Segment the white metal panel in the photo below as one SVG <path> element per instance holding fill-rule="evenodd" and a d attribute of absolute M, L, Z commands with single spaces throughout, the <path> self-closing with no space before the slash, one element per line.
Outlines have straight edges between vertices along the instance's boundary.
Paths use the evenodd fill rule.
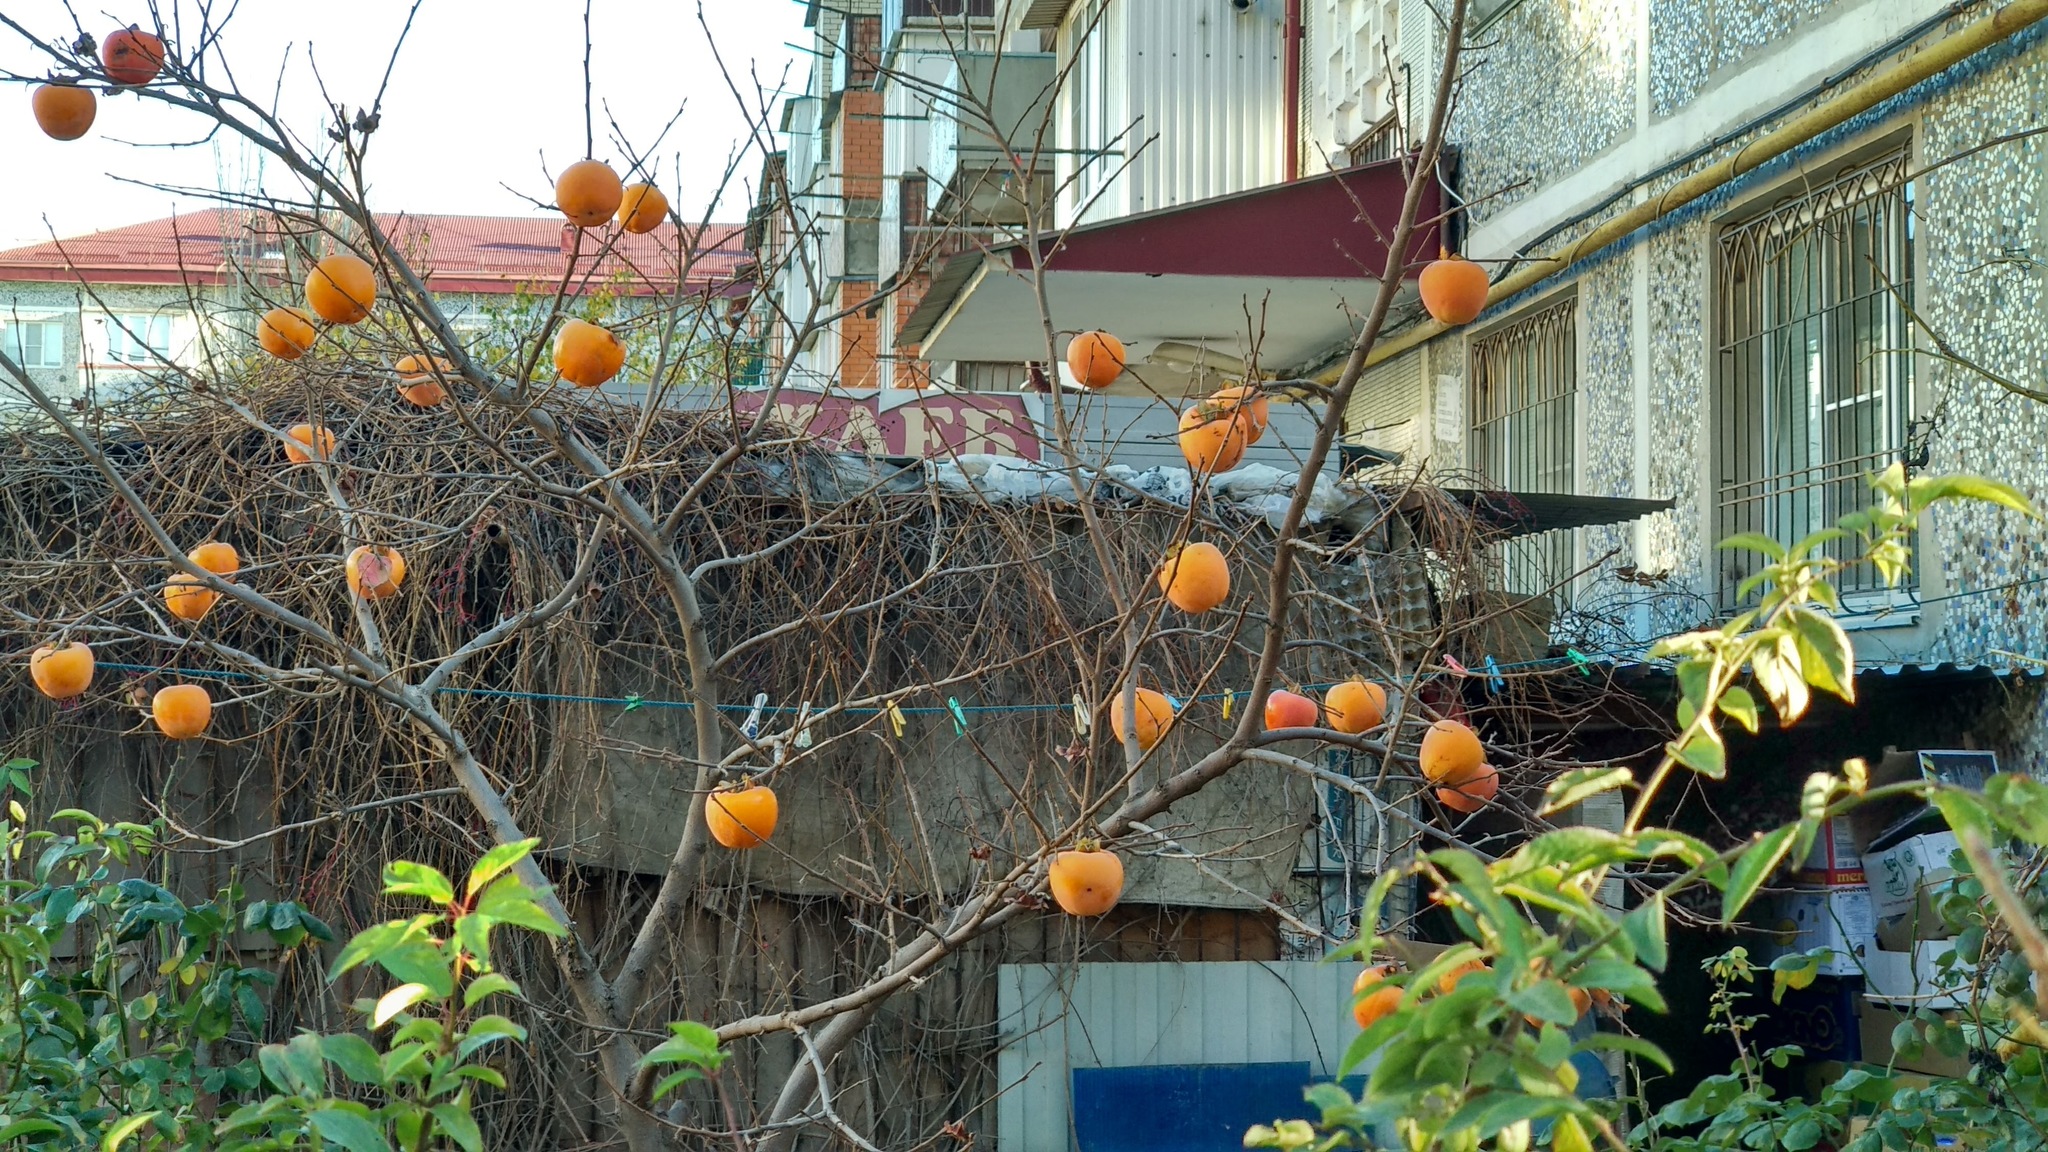
<path fill-rule="evenodd" d="M 1097 467 L 1109 462 L 1141 470 L 1157 467 L 1187 468 L 1187 464 L 1177 442 L 1179 409 L 1150 398 L 1090 395 L 1065 393 L 1075 452 L 1084 466 Z M 1243 465 L 1261 464 L 1287 471 L 1300 471 L 1317 430 L 1317 413 L 1304 405 L 1274 399 L 1269 405 L 1269 422 L 1265 435 L 1245 452 Z M 1048 409 L 1041 419 L 1041 439 L 1049 446 L 1058 440 L 1052 414 Z M 1334 467 L 1337 453 L 1331 452 L 1327 463 Z"/>
<path fill-rule="evenodd" d="M 1093 223 L 1277 183 L 1283 174 L 1282 15 L 1277 4 L 1260 4 L 1241 12 L 1225 2 L 1192 4 L 1185 0 L 1121 0 L 1106 7 L 1098 33 L 1115 64 L 1099 76 L 1079 68 L 1063 97 L 1062 120 L 1066 149 L 1116 149 L 1096 165 L 1108 188 L 1078 218 Z M 1081 4 L 1070 15 L 1061 37 L 1061 58 L 1071 60 L 1080 28 L 1090 19 L 1091 5 Z"/>
<path fill-rule="evenodd" d="M 1068 1152 L 1072 1145 L 1070 1083 L 1074 1068 L 1306 1061 L 1315 1077 L 1334 1075 L 1346 1047 L 1358 1031 L 1350 1013 L 1350 989 L 1361 965 L 1294 962 L 1259 962 L 1042 965 L 1003 965 L 998 976 L 998 1081 L 1007 1087 L 997 1106 L 997 1152 Z"/>
<path fill-rule="evenodd" d="M 1134 164 L 1131 212 L 1145 212 L 1278 182 L 1283 174 L 1284 116 L 1281 5 L 1263 3 L 1241 13 L 1228 3 L 1187 4 L 1185 0 L 1136 0 L 1130 6 L 1126 36 L 1131 109 L 1142 137 L 1156 137 Z"/>
<path fill-rule="evenodd" d="M 1424 386 L 1422 354 L 1419 349 L 1366 370 L 1358 384 L 1345 414 L 1344 432 L 1347 440 L 1367 447 L 1402 453 L 1405 457 L 1427 454 L 1419 436 L 1424 424 L 1427 399 Z"/>

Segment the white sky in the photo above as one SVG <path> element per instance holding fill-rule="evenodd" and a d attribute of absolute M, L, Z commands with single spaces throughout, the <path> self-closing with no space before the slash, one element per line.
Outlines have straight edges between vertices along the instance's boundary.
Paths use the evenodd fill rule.
<path fill-rule="evenodd" d="M 584 155 L 582 4 L 572 0 L 425 0 L 397 62 L 368 158 L 371 205 L 381 211 L 525 215 L 538 211 L 509 188 L 546 203 L 553 197 L 547 175 Z M 210 189 L 242 187 L 248 153 L 232 142 L 173 148 L 144 146 L 199 141 L 209 122 L 129 95 L 102 96 L 92 133 L 75 143 L 50 141 L 34 124 L 26 85 L 0 85 L 0 248 L 154 219 L 205 204 L 123 180 Z M 693 0 L 594 0 L 592 76 L 596 101 L 597 156 L 624 171 L 623 151 L 607 138 L 606 107 L 638 150 L 646 150 L 680 107 L 683 113 L 653 156 L 659 184 L 688 217 L 701 212 L 717 192 L 728 158 L 747 136 L 746 122 L 714 61 Z M 325 143 L 323 107 L 305 51 L 309 47 L 330 95 L 352 110 L 372 101 L 410 4 L 401 0 L 348 0 L 320 5 L 297 0 L 242 0 L 222 42 L 244 92 L 266 104 L 283 74 L 283 119 L 302 139 Z M 738 73 L 753 69 L 764 89 L 801 89 L 808 56 L 787 45 L 809 43 L 800 0 L 701 0 L 720 55 Z M 9 16 L 49 39 L 70 41 L 76 32 L 61 0 L 2 0 Z M 88 31 L 100 38 L 132 21 L 147 24 L 148 0 L 72 0 Z M 44 75 L 49 59 L 0 26 L 0 68 Z M 739 221 L 761 166 L 756 149 L 742 161 L 717 217 Z M 276 194 L 296 191 L 273 159 L 261 174 Z M 173 0 L 158 0 L 168 23 Z M 195 0 L 178 0 L 190 19 Z"/>

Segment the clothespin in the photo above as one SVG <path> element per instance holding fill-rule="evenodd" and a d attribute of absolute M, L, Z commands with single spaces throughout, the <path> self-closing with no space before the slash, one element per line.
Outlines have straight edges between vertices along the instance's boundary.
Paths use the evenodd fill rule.
<path fill-rule="evenodd" d="M 1444 664 L 1453 671 L 1461 675 L 1469 675 L 1468 671 L 1456 658 L 1447 654 L 1442 658 Z"/>
<path fill-rule="evenodd" d="M 1183 703 L 1177 698 L 1169 694 L 1162 694 L 1168 702 L 1171 709 L 1176 715 L 1183 710 Z"/>
<path fill-rule="evenodd" d="M 800 706 L 793 743 L 798 749 L 808 749 L 812 743 L 812 737 L 809 726 L 811 707 L 811 702 L 805 700 Z"/>
<path fill-rule="evenodd" d="M 1083 698 L 1078 692 L 1072 695 L 1073 714 L 1076 737 L 1084 738 L 1089 734 L 1091 722 L 1091 712 Z"/>
<path fill-rule="evenodd" d="M 741 729 L 743 735 L 751 742 L 759 736 L 761 715 L 770 697 L 764 692 L 755 694 L 750 712 Z"/>
<path fill-rule="evenodd" d="M 1505 682 L 1495 658 L 1489 654 L 1485 658 L 1485 665 L 1487 672 L 1489 693 L 1498 693 L 1504 690 Z"/>
<path fill-rule="evenodd" d="M 630 694 L 625 699 L 625 705 L 623 711 L 630 712 L 640 708 L 644 703 L 643 698 L 638 694 Z"/>
<path fill-rule="evenodd" d="M 1586 678 L 1591 678 L 1592 674 L 1589 658 L 1575 648 L 1567 648 L 1566 655 L 1576 667 L 1579 673 Z"/>
<path fill-rule="evenodd" d="M 889 700 L 886 705 L 885 711 L 894 734 L 899 740 L 904 736 L 906 725 L 906 718 L 894 700 Z"/>
<path fill-rule="evenodd" d="M 968 727 L 965 712 L 956 697 L 948 697 L 947 705 L 953 719 L 957 735 L 964 736 Z"/>
<path fill-rule="evenodd" d="M 1229 720 L 1232 716 L 1235 694 L 1234 690 L 1228 690 L 1223 694 L 1222 713 L 1222 719 Z"/>

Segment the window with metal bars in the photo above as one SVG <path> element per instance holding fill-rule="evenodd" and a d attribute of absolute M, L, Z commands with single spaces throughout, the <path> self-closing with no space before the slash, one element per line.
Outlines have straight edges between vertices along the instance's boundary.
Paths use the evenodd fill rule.
<path fill-rule="evenodd" d="M 1471 352 L 1471 459 L 1473 469 L 1490 485 L 1511 492 L 1571 494 L 1576 484 L 1576 300 L 1568 298 L 1473 341 Z M 1576 531 L 1564 529 L 1511 539 L 1499 547 L 1503 591 L 1563 598 L 1578 562 Z"/>
<path fill-rule="evenodd" d="M 1869 477 L 1901 457 L 1911 403 L 1912 197 L 1904 149 L 1839 172 L 1827 183 L 1722 232 L 1717 247 L 1716 536 L 1756 532 L 1788 545 L 1870 504 Z M 1756 551 L 1724 551 L 1719 554 L 1719 590 L 1723 608 L 1739 608 L 1739 586 L 1767 561 Z M 1842 572 L 1837 585 L 1846 594 L 1879 592 L 1883 582 L 1866 564 Z M 1854 554 L 1853 540 L 1826 546 L 1837 558 Z"/>

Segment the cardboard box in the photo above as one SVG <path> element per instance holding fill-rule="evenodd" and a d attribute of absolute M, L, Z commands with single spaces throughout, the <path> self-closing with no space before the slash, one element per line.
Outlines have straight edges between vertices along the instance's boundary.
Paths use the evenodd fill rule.
<path fill-rule="evenodd" d="M 1798 1045 L 1807 1060 L 1856 1061 L 1861 1053 L 1857 1015 L 1859 1008 L 1861 982 L 1855 979 L 1822 976 L 1805 989 L 1788 989 L 1777 1003 L 1760 1003 L 1754 1037 L 1758 1051 L 1785 1045 Z"/>
<path fill-rule="evenodd" d="M 1862 958 L 1875 946 L 1875 919 L 1867 886 L 1848 886 L 1796 888 L 1771 896 L 1763 907 L 1762 926 L 1769 935 L 1765 959 L 1823 948 L 1830 949 L 1830 957 L 1820 962 L 1819 973 L 1831 976 L 1860 975 Z"/>
<path fill-rule="evenodd" d="M 1852 886 L 1866 883 L 1865 865 L 1856 840 L 1854 828 L 1846 818 L 1838 818 L 1824 821 L 1810 852 L 1797 871 L 1796 880 L 1800 885 L 1823 886 Z"/>
<path fill-rule="evenodd" d="M 1911 836 L 1889 846 L 1873 850 L 1867 854 L 1869 885 L 1876 915 L 1881 918 L 1905 916 L 1921 904 L 1922 891 L 1955 875 L 1949 864 L 1951 854 L 1960 847 L 1954 832 L 1944 829 Z M 1922 907 L 1920 918 L 1924 919 L 1932 907 Z"/>
<path fill-rule="evenodd" d="M 1868 784 L 1873 787 L 1920 779 L 1980 792 L 1986 781 L 1999 770 L 1995 754 L 1987 751 L 1959 750 L 1901 751 L 1887 748 L 1885 755 L 1868 769 Z M 1935 830 L 1945 826 L 1940 817 L 1920 801 L 1910 797 L 1895 797 L 1863 804 L 1848 814 L 1856 843 L 1867 856 L 1874 846 L 1882 846 L 1904 838 L 1900 831 L 1921 821 L 1929 821 L 1931 825 L 1912 829 L 1914 833 Z"/>
<path fill-rule="evenodd" d="M 1917 941 L 1909 951 L 1892 951 L 1874 948 L 1864 956 L 1865 999 L 1873 1003 L 1910 1010 L 1919 1007 L 1942 1009 L 1962 1007 L 1966 1003 L 1969 983 L 1975 970 L 1974 966 L 1957 963 L 1944 975 L 1940 962 L 1953 948 L 1952 940 Z"/>
<path fill-rule="evenodd" d="M 1911 1018 L 1911 1011 L 1869 1002 L 1866 998 L 1859 1006 L 1857 1015 L 1862 1062 L 1880 1067 L 1888 1066 L 1898 1071 L 1941 1077 L 1961 1077 L 1967 1075 L 1970 1065 L 1967 1052 L 1951 1056 L 1942 1054 L 1930 1044 L 1922 1043 L 1919 1055 L 1911 1059 L 1900 1058 L 1892 1046 L 1892 1036 L 1897 1025 Z M 1956 1019 L 1956 1012 L 1943 1012 L 1944 1019 Z"/>

